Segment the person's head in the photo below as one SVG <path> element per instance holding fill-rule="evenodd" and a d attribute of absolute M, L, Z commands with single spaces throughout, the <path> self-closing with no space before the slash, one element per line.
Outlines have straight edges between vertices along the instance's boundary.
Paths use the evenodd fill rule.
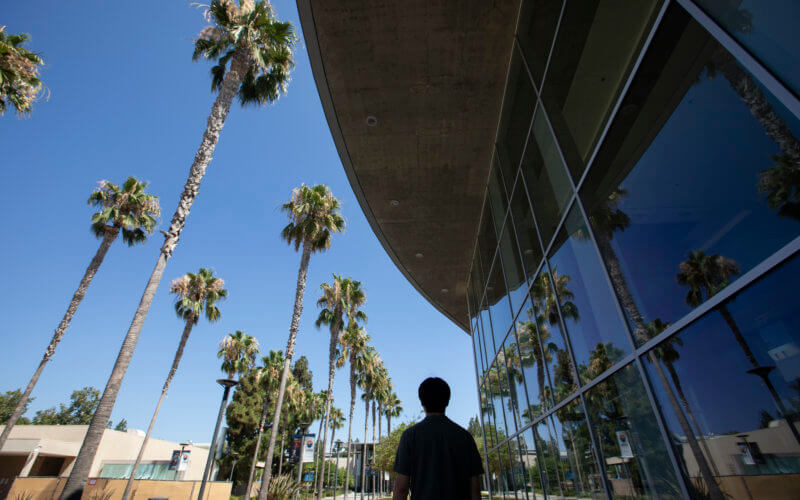
<path fill-rule="evenodd" d="M 420 385 L 418 391 L 418 395 L 421 403 L 424 409 L 427 413 L 444 413 L 445 409 L 449 403 L 451 394 L 449 386 L 443 379 L 436 377 L 432 377 L 424 380 Z"/>

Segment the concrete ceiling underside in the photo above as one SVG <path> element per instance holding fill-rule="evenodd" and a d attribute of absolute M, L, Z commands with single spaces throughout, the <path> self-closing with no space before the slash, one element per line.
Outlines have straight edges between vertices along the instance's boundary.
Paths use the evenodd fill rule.
<path fill-rule="evenodd" d="M 460 327 L 468 331 L 466 285 L 486 185 L 519 4 L 519 0 L 386 1 L 298 0 L 298 10 L 314 75 L 329 125 L 348 178 L 371 226 L 393 261 L 419 292 Z M 369 116 L 378 121 L 370 127 Z"/>

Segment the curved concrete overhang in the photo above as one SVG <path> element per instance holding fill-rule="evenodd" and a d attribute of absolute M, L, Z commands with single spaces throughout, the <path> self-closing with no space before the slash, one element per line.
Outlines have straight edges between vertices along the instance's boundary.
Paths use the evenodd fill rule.
<path fill-rule="evenodd" d="M 424 297 L 465 331 L 469 331 L 466 288 L 488 175 L 520 0 L 432 0 L 351 2 L 340 0 L 297 0 L 297 4 L 308 53 L 324 111 L 348 179 L 370 225 L 394 263 Z"/>

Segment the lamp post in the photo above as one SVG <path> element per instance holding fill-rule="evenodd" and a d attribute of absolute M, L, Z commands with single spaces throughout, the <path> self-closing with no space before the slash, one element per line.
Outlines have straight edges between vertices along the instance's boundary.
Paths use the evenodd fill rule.
<path fill-rule="evenodd" d="M 334 500 L 336 499 L 336 495 L 338 484 L 338 465 L 339 461 L 340 449 L 342 442 L 341 440 L 337 440 L 336 443 L 335 454 L 336 452 L 334 471 L 334 485 L 333 496 Z M 347 471 L 344 472 L 347 474 Z"/>
<path fill-rule="evenodd" d="M 303 443 L 308 428 L 311 424 L 311 422 L 305 422 L 300 424 L 301 445 L 298 453 L 297 460 L 297 466 L 298 470 L 297 477 L 297 482 L 299 486 L 302 480 L 303 462 Z M 299 499 L 299 489 L 295 496 L 295 500 Z"/>
<path fill-rule="evenodd" d="M 221 385 L 224 389 L 219 411 L 206 463 L 198 496 L 198 500 L 203 500 L 203 497 L 208 479 L 214 460 L 214 456 L 216 452 L 216 440 L 227 403 L 228 396 L 231 388 L 238 384 L 238 381 L 231 379 L 218 379 L 217 383 Z"/>
<path fill-rule="evenodd" d="M 231 452 L 231 456 L 234 457 L 232 466 L 231 471 L 229 477 L 229 482 L 232 482 L 234 470 L 239 458 L 239 454 L 235 452 Z"/>
<path fill-rule="evenodd" d="M 180 475 L 182 479 L 181 469 L 181 465 L 183 461 L 184 452 L 185 448 L 191 446 L 192 442 L 190 441 L 183 443 L 179 443 L 180 447 L 181 447 L 180 452 L 178 463 L 176 466 L 175 471 L 174 480 L 177 480 Z"/>

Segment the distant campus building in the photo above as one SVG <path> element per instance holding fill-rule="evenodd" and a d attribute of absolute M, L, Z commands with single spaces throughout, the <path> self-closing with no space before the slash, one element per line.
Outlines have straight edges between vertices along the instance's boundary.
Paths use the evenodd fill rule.
<path fill-rule="evenodd" d="M 796 289 L 800 271 L 800 47 L 796 36 L 800 3 L 702 0 L 575 0 L 362 2 L 297 0 L 307 50 L 331 132 L 352 187 L 373 230 L 396 265 L 426 299 L 471 336 L 478 390 L 488 483 L 493 495 L 532 499 L 535 491 L 557 497 L 744 498 L 800 498 L 800 319 Z"/>
<path fill-rule="evenodd" d="M 10 437 L 0 452 L 0 498 L 4 497 L 16 478 L 67 478 L 88 429 L 88 425 L 17 425 L 12 430 Z M 200 481 L 208 455 L 208 445 L 173 442 L 150 438 L 143 459 L 137 474 L 137 479 L 158 480 Z M 144 432 L 132 429 L 125 432 L 106 428 L 88 477 L 95 479 L 127 479 L 130 475 L 133 463 L 144 437 Z M 172 458 L 176 453 L 180 455 L 182 449 L 185 457 L 182 462 Z M 38 485 L 29 489 L 39 491 L 38 483 L 30 483 Z"/>

